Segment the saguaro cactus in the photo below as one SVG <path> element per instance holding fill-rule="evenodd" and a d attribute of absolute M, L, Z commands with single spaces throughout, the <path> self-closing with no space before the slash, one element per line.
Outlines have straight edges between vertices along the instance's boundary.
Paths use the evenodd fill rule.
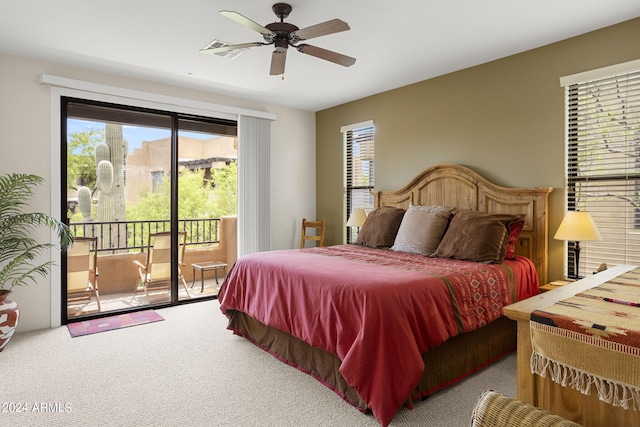
<path fill-rule="evenodd" d="M 83 217 L 82 222 L 89 222 L 93 221 L 91 207 L 92 209 L 92 194 L 90 188 L 83 186 L 78 189 L 77 197 L 78 195 L 78 206 Z"/>
<path fill-rule="evenodd" d="M 98 195 L 97 214 L 98 221 L 103 222 L 109 222 L 113 221 L 113 202 L 112 198 L 113 180 L 113 167 L 110 161 L 105 160 L 101 160 L 97 165 L 96 171 Z"/>
<path fill-rule="evenodd" d="M 122 129 L 122 125 L 108 123 L 106 126 L 106 143 L 109 148 L 110 156 L 110 160 L 113 170 L 112 192 L 113 218 L 114 221 L 124 221 L 126 209 L 124 189 L 125 191 L 125 160 L 128 149 L 127 144 L 123 137 Z"/>
<path fill-rule="evenodd" d="M 92 192 L 87 186 L 83 186 L 78 189 L 77 195 L 78 197 L 78 206 L 83 217 L 82 222 L 84 223 L 93 222 L 92 211 Z M 84 226 L 84 237 L 94 237 L 94 231 L 92 226 Z"/>
<path fill-rule="evenodd" d="M 122 135 L 122 125 L 107 123 L 105 131 L 105 143 L 97 144 L 95 150 L 97 205 L 97 222 L 113 223 L 126 220 L 126 207 L 124 193 L 125 167 L 125 159 L 127 151 L 127 144 Z M 127 239 L 126 224 L 115 225 L 111 224 L 104 224 L 100 233 L 102 240 L 100 247 L 106 248 L 124 247 Z M 83 216 L 83 222 L 93 222 L 91 211 L 92 199 L 91 190 L 82 186 L 78 191 L 79 206 Z M 88 236 L 94 233 L 84 233 Z"/>
<path fill-rule="evenodd" d="M 99 144 L 96 148 L 96 166 L 98 194 L 98 221 L 114 223 L 126 220 L 124 191 L 125 165 L 125 159 L 127 151 L 127 144 L 123 137 L 121 124 L 106 123 L 105 132 L 105 144 Z M 110 242 L 103 241 L 103 247 L 125 247 L 127 235 L 125 223 L 115 226 L 111 225 Z M 104 233 L 104 240 L 109 233 Z"/>

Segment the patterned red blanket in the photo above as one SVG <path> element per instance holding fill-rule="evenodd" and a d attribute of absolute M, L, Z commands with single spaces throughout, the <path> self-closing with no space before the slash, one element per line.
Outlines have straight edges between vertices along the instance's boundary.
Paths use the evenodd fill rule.
<path fill-rule="evenodd" d="M 532 262 L 524 258 L 493 265 L 434 258 L 352 245 L 339 245 L 327 247 L 256 253 L 241 257 L 232 268 L 220 291 L 219 299 L 222 312 L 241 311 L 268 325 L 286 332 L 308 343 L 338 356 L 342 362 L 340 372 L 371 409 L 374 415 L 383 426 L 387 425 L 415 387 L 424 369 L 422 354 L 452 337 L 481 327 L 501 316 L 503 306 L 538 293 L 538 279 Z"/>

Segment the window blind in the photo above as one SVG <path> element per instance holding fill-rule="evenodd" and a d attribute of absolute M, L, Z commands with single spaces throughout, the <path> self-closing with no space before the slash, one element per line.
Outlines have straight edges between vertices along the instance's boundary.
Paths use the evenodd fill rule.
<path fill-rule="evenodd" d="M 374 126 L 369 122 L 360 127 L 350 129 L 345 131 L 346 165 L 346 214 L 345 218 L 349 218 L 354 209 L 363 208 L 367 213 L 374 208 L 374 202 L 372 192 L 374 185 Z M 354 227 L 347 227 L 347 243 L 354 243 L 357 237 L 358 228 Z"/>
<path fill-rule="evenodd" d="M 582 245 L 578 275 L 583 276 L 592 274 L 602 262 L 610 265 L 629 264 L 640 265 L 640 71 L 632 71 L 599 78 L 566 86 L 567 116 L 567 210 L 582 210 L 590 213 L 602 237 L 602 241 L 588 242 Z M 573 256 L 568 252 L 568 270 L 573 271 Z"/>
<path fill-rule="evenodd" d="M 271 249 L 270 199 L 270 168 L 271 120 L 248 116 L 240 116 L 238 122 L 238 256 L 261 251 L 267 251 Z"/>

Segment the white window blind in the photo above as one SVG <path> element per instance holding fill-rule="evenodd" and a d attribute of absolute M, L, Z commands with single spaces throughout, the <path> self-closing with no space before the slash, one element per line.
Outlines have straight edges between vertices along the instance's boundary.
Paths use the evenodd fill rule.
<path fill-rule="evenodd" d="M 271 133 L 271 120 L 248 116 L 240 116 L 238 122 L 238 256 L 256 252 L 267 251 L 271 249 L 270 218 L 270 157 Z"/>
<path fill-rule="evenodd" d="M 359 127 L 351 127 L 344 129 L 346 156 L 346 205 L 345 218 L 349 218 L 354 209 L 363 208 L 367 213 L 373 209 L 374 203 L 372 192 L 374 185 L 374 127 L 372 122 L 365 122 Z M 347 227 L 347 243 L 352 243 L 356 241 L 358 228 L 354 227 Z"/>
<path fill-rule="evenodd" d="M 585 211 L 590 213 L 602 237 L 602 241 L 588 242 L 582 245 L 578 275 L 583 276 L 592 274 L 602 262 L 609 266 L 623 264 L 640 264 L 640 71 L 634 70 L 604 77 L 599 76 L 586 81 L 566 85 L 567 117 L 567 209 Z M 573 271 L 573 257 L 569 251 L 568 258 L 569 271 Z"/>

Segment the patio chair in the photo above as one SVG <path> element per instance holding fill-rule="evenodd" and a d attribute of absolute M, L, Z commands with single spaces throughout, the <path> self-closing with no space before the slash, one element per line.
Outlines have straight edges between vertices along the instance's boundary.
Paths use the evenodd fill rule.
<path fill-rule="evenodd" d="M 146 260 L 145 265 L 134 259 L 134 263 L 138 268 L 140 282 L 145 293 L 149 297 L 149 291 L 164 290 L 170 290 L 172 265 L 171 260 L 171 232 L 160 232 L 149 235 Z M 191 298 L 182 271 L 183 261 L 186 242 L 186 232 L 178 232 L 178 277 L 188 297 Z M 137 286 L 135 292 L 142 291 Z"/>
<path fill-rule="evenodd" d="M 67 299 L 68 303 L 85 300 L 91 301 L 92 295 L 95 296 L 98 308 L 97 311 L 101 312 L 101 307 L 97 279 L 98 275 L 97 264 L 97 237 L 75 237 L 72 246 L 67 249 Z"/>

